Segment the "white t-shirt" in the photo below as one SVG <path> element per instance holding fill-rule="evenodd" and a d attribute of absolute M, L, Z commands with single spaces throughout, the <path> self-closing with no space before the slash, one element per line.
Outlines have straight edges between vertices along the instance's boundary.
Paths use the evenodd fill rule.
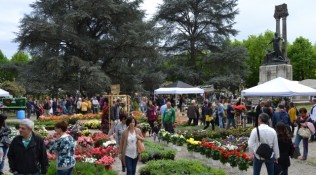
<path fill-rule="evenodd" d="M 314 121 L 316 121 L 316 103 L 312 108 L 310 114 L 310 118 Z"/>
<path fill-rule="evenodd" d="M 137 139 L 136 137 L 136 133 L 135 131 L 132 133 L 128 132 L 128 138 L 127 142 L 126 151 L 125 155 L 133 159 L 135 159 L 137 156 L 137 147 L 136 143 Z"/>

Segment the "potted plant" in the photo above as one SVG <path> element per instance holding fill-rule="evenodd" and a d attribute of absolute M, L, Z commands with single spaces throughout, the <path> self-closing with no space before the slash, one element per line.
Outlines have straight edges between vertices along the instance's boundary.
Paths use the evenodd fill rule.
<path fill-rule="evenodd" d="M 137 126 L 141 129 L 143 136 L 144 137 L 146 137 L 147 130 L 148 132 L 151 128 L 149 124 L 147 123 L 141 123 Z"/>

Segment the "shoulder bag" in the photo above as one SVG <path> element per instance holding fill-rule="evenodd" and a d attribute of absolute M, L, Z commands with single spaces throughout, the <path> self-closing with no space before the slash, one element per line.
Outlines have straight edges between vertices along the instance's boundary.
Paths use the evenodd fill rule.
<path fill-rule="evenodd" d="M 257 126 L 257 132 L 259 143 L 260 144 L 256 151 L 256 154 L 260 156 L 260 157 L 265 159 L 269 159 L 271 158 L 273 153 L 273 149 L 271 148 L 270 147 L 268 144 L 264 143 L 260 143 L 260 138 L 259 129 Z"/>
<path fill-rule="evenodd" d="M 311 134 L 311 132 L 309 128 L 307 128 L 301 127 L 298 131 L 298 135 L 299 135 L 304 138 L 310 138 Z"/>

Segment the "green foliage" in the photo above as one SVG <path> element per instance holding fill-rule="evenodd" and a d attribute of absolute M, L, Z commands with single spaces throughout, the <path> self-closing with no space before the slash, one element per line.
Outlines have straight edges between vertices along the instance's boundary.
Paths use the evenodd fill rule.
<path fill-rule="evenodd" d="M 309 40 L 302 37 L 299 37 L 294 41 L 292 45 L 289 46 L 288 52 L 288 56 L 293 67 L 293 79 L 298 81 L 306 79 L 315 79 L 316 77 L 316 54 L 315 50 Z"/>
<path fill-rule="evenodd" d="M 249 75 L 244 78 L 246 87 L 251 87 L 257 85 L 259 81 L 259 70 L 260 66 L 264 63 L 264 58 L 267 52 L 267 50 L 273 50 L 271 45 L 268 45 L 272 38 L 274 38 L 274 33 L 271 31 L 267 31 L 263 34 L 259 34 L 258 36 L 252 35 L 249 36 L 248 39 L 242 41 L 242 42 L 234 40 L 233 45 L 238 45 L 247 48 L 247 57 L 245 61 L 246 65 L 248 65 L 249 69 Z"/>
<path fill-rule="evenodd" d="M 20 30 L 16 39 L 20 44 L 20 50 L 28 50 L 32 56 L 32 61 L 19 69 L 19 73 L 18 80 L 27 86 L 27 93 L 49 93 L 56 95 L 62 90 L 69 94 L 75 94 L 78 89 L 80 83 L 80 93 L 90 95 L 99 94 L 109 90 L 111 84 L 121 84 L 121 93 L 133 93 L 134 91 L 151 90 L 162 82 L 164 78 L 164 73 L 160 70 L 161 61 L 156 47 L 158 43 L 159 35 L 159 31 L 155 29 L 155 23 L 151 22 L 144 22 L 144 12 L 139 9 L 142 0 L 128 1 L 92 1 L 88 0 L 70 1 L 57 0 L 55 1 L 48 1 L 40 0 L 33 3 L 31 6 L 33 10 L 30 15 L 25 15 L 20 24 Z"/>
<path fill-rule="evenodd" d="M 0 72 L 0 83 L 1 83 L 8 80 L 11 81 L 13 80 L 13 76 L 5 69 L 3 68 L 7 67 L 7 65 L 9 62 L 8 58 L 3 54 L 1 50 L 0 51 L 0 69 L 1 67 Z"/>
<path fill-rule="evenodd" d="M 201 78 L 204 67 L 203 60 L 209 52 L 220 51 L 222 44 L 230 35 L 234 35 L 238 32 L 233 28 L 235 15 L 239 13 L 238 12 L 235 7 L 237 6 L 237 0 L 217 1 L 200 0 L 200 1 L 185 0 L 179 1 L 164 0 L 162 4 L 158 7 L 158 11 L 154 19 L 160 23 L 164 32 L 164 41 L 163 50 L 175 56 L 168 57 L 169 61 L 165 64 L 169 71 L 168 74 L 169 75 L 168 80 L 182 80 L 186 82 L 191 82 L 191 84 L 195 85 L 204 83 L 205 79 Z"/>
<path fill-rule="evenodd" d="M 24 64 L 29 62 L 30 60 L 29 55 L 26 53 L 22 52 L 19 52 L 15 53 L 12 57 L 10 61 L 12 63 L 20 63 Z"/>
<path fill-rule="evenodd" d="M 25 88 L 21 85 L 18 83 L 14 81 L 6 81 L 2 83 L 1 82 L 0 88 L 5 90 L 9 92 L 9 93 L 15 97 L 17 97 L 24 96 L 26 93 Z"/>
<path fill-rule="evenodd" d="M 209 54 L 210 59 L 203 60 L 205 64 L 206 62 L 207 67 L 214 72 L 207 77 L 210 77 L 209 82 L 215 85 L 218 89 L 225 88 L 230 90 L 233 92 L 238 89 L 240 85 L 244 78 L 248 77 L 248 66 L 246 63 L 247 51 L 244 47 L 238 46 L 233 46 L 229 43 L 227 43 L 223 48 L 222 52 L 212 53 Z"/>
<path fill-rule="evenodd" d="M 162 175 L 160 174 L 169 175 L 180 175 L 184 174 L 201 175 L 209 175 L 213 174 L 220 175 L 224 175 L 227 173 L 223 170 L 209 167 L 196 160 L 179 160 L 175 161 L 169 160 L 159 160 L 157 161 L 151 161 L 149 162 L 144 166 L 139 169 L 140 175 Z"/>
<path fill-rule="evenodd" d="M 145 147 L 145 151 L 141 154 L 141 161 L 144 163 L 151 160 L 168 159 L 174 160 L 176 153 L 177 152 L 173 149 L 168 148 L 145 140 L 144 143 Z"/>
<path fill-rule="evenodd" d="M 95 165 L 90 163 L 78 162 L 77 162 L 75 166 L 73 171 L 73 175 L 117 175 L 118 173 L 111 170 L 107 170 L 101 165 Z M 46 174 L 49 175 L 56 175 L 56 162 L 49 162 L 50 165 Z"/>

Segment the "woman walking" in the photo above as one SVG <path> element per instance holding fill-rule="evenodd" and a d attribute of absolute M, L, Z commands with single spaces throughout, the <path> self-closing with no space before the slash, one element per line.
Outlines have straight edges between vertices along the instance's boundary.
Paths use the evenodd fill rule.
<path fill-rule="evenodd" d="M 278 160 L 278 164 L 277 162 L 275 168 L 275 174 L 277 171 L 279 175 L 282 171 L 282 175 L 288 175 L 288 168 L 290 165 L 290 157 L 294 156 L 293 155 L 294 149 L 292 141 L 290 136 L 289 131 L 286 125 L 282 122 L 278 122 L 276 125 L 276 129 L 278 140 L 278 141 L 280 156 Z"/>
<path fill-rule="evenodd" d="M 74 154 L 75 142 L 73 138 L 73 137 L 66 133 L 68 127 L 68 123 L 65 121 L 61 121 L 55 124 L 55 131 L 57 136 L 57 140 L 49 150 L 50 153 L 56 153 L 57 155 L 56 163 L 57 165 L 57 175 L 72 175 L 72 172 L 76 162 L 75 159 Z"/>
<path fill-rule="evenodd" d="M 202 129 L 204 130 L 208 128 L 211 122 L 213 132 L 215 129 L 215 123 L 214 119 L 212 115 L 213 115 L 212 103 L 210 102 L 209 102 L 206 109 L 206 118 L 205 116 L 206 126 Z"/>
<path fill-rule="evenodd" d="M 139 154 L 138 151 L 137 141 L 143 141 L 144 139 L 142 136 L 141 130 L 137 127 L 136 129 L 137 123 L 136 119 L 132 117 L 128 117 L 126 121 L 126 125 L 127 127 L 122 134 L 121 140 L 120 143 L 120 156 L 123 163 L 126 166 L 127 170 L 127 175 L 135 175 L 136 171 L 136 168 Z"/>
<path fill-rule="evenodd" d="M 295 143 L 296 148 L 295 148 L 298 153 L 299 151 L 299 145 L 302 140 L 303 140 L 303 156 L 299 158 L 301 159 L 299 160 L 303 160 L 303 161 L 307 159 L 308 151 L 308 139 L 310 138 L 304 138 L 298 134 L 298 130 L 303 127 L 306 128 L 308 128 L 307 124 L 308 120 L 307 112 L 306 108 L 300 108 L 299 111 L 301 116 L 299 118 L 298 117 L 296 121 L 298 125 L 298 129 L 296 134 Z"/>

